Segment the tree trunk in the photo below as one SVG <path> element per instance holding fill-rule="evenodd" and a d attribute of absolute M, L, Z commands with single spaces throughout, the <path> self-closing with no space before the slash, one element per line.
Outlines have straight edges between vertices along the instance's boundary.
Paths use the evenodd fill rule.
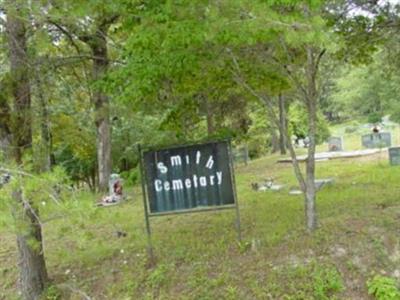
<path fill-rule="evenodd" d="M 32 138 L 31 119 L 31 104 L 29 74 L 29 64 L 26 45 L 26 31 L 24 20 L 28 20 L 28 18 L 21 17 L 23 9 L 20 2 L 15 3 L 11 0 L 6 4 L 8 5 L 6 29 L 9 48 L 10 66 L 10 72 L 12 84 L 11 88 L 14 101 L 12 126 L 13 144 L 15 147 L 14 157 L 17 164 L 22 164 L 22 156 L 24 150 L 31 147 Z M 17 240 L 19 256 L 20 284 L 23 299 L 28 300 L 38 300 L 48 282 L 42 242 L 41 226 L 37 218 L 33 213 L 33 208 L 23 201 L 23 197 L 21 189 L 17 188 L 13 193 L 13 197 L 15 201 L 15 210 L 14 217 L 16 223 L 24 225 L 17 234 Z"/>
<path fill-rule="evenodd" d="M 278 98 L 279 104 L 279 124 L 280 122 L 279 131 L 279 142 L 281 156 L 286 154 L 286 147 L 285 134 L 287 126 L 287 121 L 286 110 L 285 99 L 284 97 L 281 93 Z"/>
<path fill-rule="evenodd" d="M 110 114 L 109 99 L 105 93 L 99 87 L 99 83 L 95 82 L 102 79 L 107 73 L 109 64 L 106 37 L 107 32 L 106 28 L 99 27 L 95 35 L 91 39 L 89 43 L 94 58 L 92 76 L 96 86 L 93 95 L 93 100 L 95 107 L 95 121 L 97 132 L 97 152 L 98 170 L 99 190 L 103 192 L 108 191 L 108 183 L 111 172 L 112 165 L 111 158 L 111 137 Z"/>
<path fill-rule="evenodd" d="M 43 89 L 39 70 L 36 70 L 35 83 L 36 83 L 37 95 L 40 113 L 40 134 L 41 138 L 40 153 L 40 161 L 39 172 L 45 172 L 51 170 L 51 155 L 52 149 L 51 151 L 52 146 L 50 129 L 49 124 L 49 117 L 47 103 Z"/>
<path fill-rule="evenodd" d="M 23 196 L 21 190 L 17 190 L 13 193 L 13 197 L 16 201 L 18 206 L 16 209 L 20 214 L 14 215 L 17 223 L 22 225 L 23 229 L 17 233 L 17 242 L 19 254 L 20 282 L 20 286 L 23 298 L 26 300 L 34 300 L 39 299 L 47 284 L 48 278 L 44 256 L 41 226 L 38 219 L 38 211 L 33 208 L 32 204 L 26 204 L 23 200 Z"/>
<path fill-rule="evenodd" d="M 280 143 L 279 138 L 276 131 L 276 127 L 275 126 L 271 126 L 270 130 L 271 140 L 271 153 L 276 153 L 280 148 Z"/>
<path fill-rule="evenodd" d="M 0 154 L 0 159 L 4 159 L 6 162 L 11 156 L 11 148 L 12 138 L 10 124 L 10 108 L 8 104 L 6 96 L 4 97 L 3 98 L 1 94 L 0 97 L 0 152 L 2 152 L 2 154 Z M 0 84 L 0 89 L 4 89 L 6 88 L 1 85 Z"/>
<path fill-rule="evenodd" d="M 212 105 L 209 100 L 207 96 L 205 96 L 206 112 L 207 116 L 207 129 L 208 135 L 209 137 L 213 135 L 215 131 L 215 130 Z"/>
<path fill-rule="evenodd" d="M 310 46 L 307 50 L 307 94 L 308 96 L 306 100 L 308 116 L 308 136 L 310 141 L 308 149 L 308 157 L 306 163 L 306 182 L 305 205 L 305 210 L 307 223 L 307 227 L 311 232 L 317 228 L 316 199 L 315 178 L 315 161 L 316 139 L 317 106 L 317 97 L 316 78 L 317 66 L 315 60 L 314 50 Z"/>
<path fill-rule="evenodd" d="M 7 34 L 9 49 L 11 84 L 11 89 L 14 101 L 12 117 L 12 130 L 13 136 L 14 156 L 18 164 L 22 164 L 22 153 L 24 149 L 31 146 L 32 139 L 31 124 L 31 99 L 30 94 L 29 71 L 28 73 L 29 65 L 26 49 L 26 30 L 22 18 L 16 17 L 21 8 L 16 6 L 15 10 L 7 15 Z M 10 6 L 14 4 L 9 3 Z"/>

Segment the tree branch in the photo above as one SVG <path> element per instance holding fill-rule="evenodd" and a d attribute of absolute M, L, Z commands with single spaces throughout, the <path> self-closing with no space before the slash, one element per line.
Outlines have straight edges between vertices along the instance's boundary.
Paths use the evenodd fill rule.
<path fill-rule="evenodd" d="M 273 107 L 273 102 L 269 96 L 263 96 L 259 94 L 245 81 L 241 75 L 241 70 L 236 58 L 230 49 L 227 49 L 228 53 L 231 55 L 234 66 L 238 73 L 235 73 L 232 69 L 231 72 L 233 73 L 235 82 L 243 87 L 259 100 L 267 106 L 267 112 L 269 116 L 278 128 L 280 127 L 280 123 L 278 118 L 275 113 Z M 306 190 L 306 185 L 305 180 L 303 175 L 294 149 L 291 143 L 291 139 L 289 137 L 288 128 L 286 128 L 283 131 L 286 142 L 288 148 L 290 153 L 295 174 L 301 189 L 304 193 Z"/>
<path fill-rule="evenodd" d="M 63 34 L 64 34 L 71 43 L 75 49 L 76 49 L 77 53 L 81 53 L 80 48 L 77 43 L 76 43 L 72 33 L 65 28 L 64 27 L 63 25 L 59 24 L 53 20 L 52 20 L 48 18 L 47 21 L 50 24 L 54 26 Z"/>

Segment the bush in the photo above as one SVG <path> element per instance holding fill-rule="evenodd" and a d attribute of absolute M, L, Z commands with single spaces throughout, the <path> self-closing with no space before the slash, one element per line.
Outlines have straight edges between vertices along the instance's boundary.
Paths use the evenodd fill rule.
<path fill-rule="evenodd" d="M 60 300 L 62 299 L 62 295 L 61 290 L 59 290 L 56 286 L 52 285 L 50 285 L 45 291 L 42 297 L 43 300 Z"/>
<path fill-rule="evenodd" d="M 378 113 L 375 112 L 368 115 L 368 122 L 371 123 L 375 124 L 376 123 L 380 123 L 382 120 L 382 116 Z"/>
<path fill-rule="evenodd" d="M 350 133 L 354 133 L 359 129 L 355 126 L 350 126 L 345 128 L 345 133 L 352 134 Z"/>
<path fill-rule="evenodd" d="M 326 267 L 322 268 L 318 268 L 314 271 L 313 276 L 314 294 L 317 299 L 326 300 L 330 299 L 334 299 L 333 296 L 336 293 L 342 291 L 344 287 L 342 279 L 339 272 L 333 267 Z"/>
<path fill-rule="evenodd" d="M 307 113 L 305 109 L 302 105 L 296 103 L 290 107 L 288 116 L 289 118 L 289 129 L 290 135 L 295 135 L 298 137 L 304 138 L 307 136 L 308 128 L 308 118 Z M 330 134 L 328 123 L 320 111 L 317 115 L 317 124 L 316 141 L 317 145 L 322 143 L 329 138 Z"/>
<path fill-rule="evenodd" d="M 398 109 L 395 109 L 393 113 L 391 114 L 390 119 L 391 121 L 396 123 L 400 123 L 400 109 L 396 108 Z"/>
<path fill-rule="evenodd" d="M 121 176 L 124 180 L 125 181 L 125 185 L 129 185 L 128 186 L 137 184 L 140 180 L 140 168 L 138 167 L 135 168 L 128 171 L 121 172 Z"/>
<path fill-rule="evenodd" d="M 247 146 L 248 144 L 249 157 L 252 159 L 260 157 L 266 154 L 268 149 L 267 148 L 267 135 L 265 132 L 264 135 L 259 135 L 251 136 L 248 141 Z"/>
<path fill-rule="evenodd" d="M 396 283 L 396 281 L 392 278 L 379 275 L 377 275 L 371 280 L 367 281 L 368 293 L 369 294 L 375 296 L 376 299 L 381 300 L 395 300 L 400 299 L 400 291 Z"/>

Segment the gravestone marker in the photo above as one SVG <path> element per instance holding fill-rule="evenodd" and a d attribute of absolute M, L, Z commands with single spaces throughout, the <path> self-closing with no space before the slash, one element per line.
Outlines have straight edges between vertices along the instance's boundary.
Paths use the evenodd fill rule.
<path fill-rule="evenodd" d="M 233 159 L 235 163 L 240 163 L 242 162 L 247 166 L 249 160 L 249 156 L 248 149 L 247 145 L 246 145 L 239 148 L 233 150 Z"/>
<path fill-rule="evenodd" d="M 109 182 L 109 194 L 111 197 L 114 193 L 114 186 L 116 182 L 121 181 L 121 179 L 119 175 L 120 174 L 116 174 L 114 173 L 110 175 Z"/>
<path fill-rule="evenodd" d="M 393 148 L 389 148 L 389 156 L 390 164 L 393 166 L 400 165 L 400 147 L 391 147 Z"/>
<path fill-rule="evenodd" d="M 341 137 L 335 137 L 333 136 L 328 139 L 328 149 L 330 152 L 339 151 L 343 151 L 343 138 Z"/>
<path fill-rule="evenodd" d="M 367 148 L 377 148 L 390 147 L 391 145 L 391 136 L 390 132 L 382 132 L 380 133 L 375 133 L 364 135 L 362 137 L 362 145 Z"/>

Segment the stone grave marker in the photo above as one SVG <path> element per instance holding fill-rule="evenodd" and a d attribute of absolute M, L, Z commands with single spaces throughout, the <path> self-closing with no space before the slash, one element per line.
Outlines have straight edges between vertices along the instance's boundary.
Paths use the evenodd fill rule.
<path fill-rule="evenodd" d="M 249 159 L 249 154 L 247 145 L 245 145 L 236 149 L 233 149 L 233 159 L 235 163 L 240 163 L 242 162 L 247 166 Z"/>
<path fill-rule="evenodd" d="M 109 181 L 108 186 L 109 184 L 109 194 L 110 196 L 114 195 L 114 186 L 117 181 L 121 181 L 120 175 L 115 173 L 114 173 L 110 175 Z"/>
<path fill-rule="evenodd" d="M 367 148 L 375 148 L 390 147 L 391 145 L 391 133 L 389 132 L 382 132 L 380 133 L 375 133 L 367 134 L 362 136 L 362 145 Z"/>
<path fill-rule="evenodd" d="M 341 137 L 335 137 L 333 136 L 328 139 L 328 149 L 330 152 L 339 151 L 343 151 L 343 138 Z"/>
<path fill-rule="evenodd" d="M 400 165 L 400 147 L 393 147 L 389 148 L 389 157 L 390 163 L 393 167 L 394 166 Z"/>

